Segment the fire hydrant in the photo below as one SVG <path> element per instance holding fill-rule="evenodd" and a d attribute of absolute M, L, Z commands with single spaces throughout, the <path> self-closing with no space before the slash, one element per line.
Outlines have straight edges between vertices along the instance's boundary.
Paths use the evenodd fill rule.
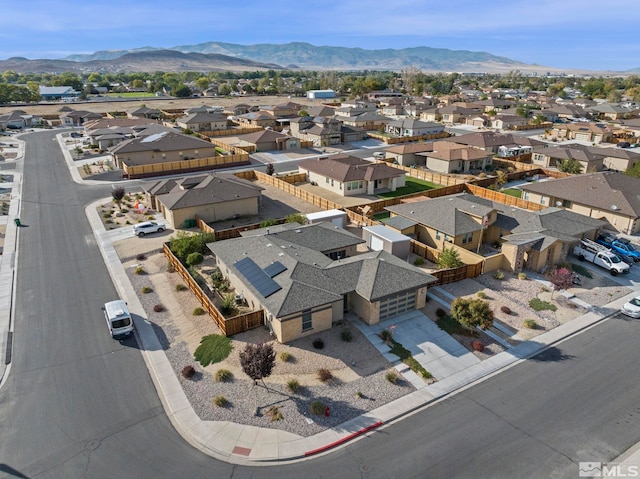
<path fill-rule="evenodd" d="M 330 416 L 330 410 L 329 406 L 326 406 L 325 409 L 324 414 L 326 417 Z"/>

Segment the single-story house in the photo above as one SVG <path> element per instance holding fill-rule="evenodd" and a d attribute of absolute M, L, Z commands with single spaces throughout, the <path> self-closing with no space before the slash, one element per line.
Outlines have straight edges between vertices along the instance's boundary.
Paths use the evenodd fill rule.
<path fill-rule="evenodd" d="M 428 122 L 424 122 L 416 119 L 400 119 L 387 123 L 384 130 L 389 134 L 402 137 L 403 136 L 418 136 L 439 134 L 444 131 L 444 126 L 440 124 Z"/>
<path fill-rule="evenodd" d="M 359 316 L 362 321 L 373 324 L 390 319 L 402 313 L 424 307 L 427 287 L 436 278 L 382 250 L 333 260 L 317 249 L 294 243 L 278 232 L 266 230 L 264 234 L 247 236 L 208 244 L 216 259 L 217 265 L 224 276 L 252 308 L 264 310 L 266 325 L 279 342 L 285 343 L 328 329 L 343 319 L 346 312 L 351 312 Z M 323 248 L 324 239 L 331 241 L 338 231 L 325 223 L 307 225 L 286 231 L 290 239 L 310 227 L 317 248 Z M 337 234 L 344 235 L 344 229 Z"/>
<path fill-rule="evenodd" d="M 563 140 L 576 140 L 594 143 L 609 142 L 613 139 L 613 130 L 607 125 L 584 122 L 576 123 L 555 123 L 551 131 L 551 136 Z"/>
<path fill-rule="evenodd" d="M 239 136 L 238 139 L 242 141 L 255 146 L 256 152 L 265 151 L 281 151 L 301 148 L 300 147 L 300 139 L 278 132 L 271 130 L 262 130 Z"/>
<path fill-rule="evenodd" d="M 204 111 L 198 111 L 176 119 L 176 124 L 181 128 L 197 132 L 202 131 L 224 130 L 228 128 L 228 121 L 227 116 L 220 112 Z"/>
<path fill-rule="evenodd" d="M 536 147 L 532 153 L 532 163 L 543 168 L 554 167 L 558 167 L 564 160 L 571 159 L 580 162 L 582 173 L 588 172 L 601 171 L 603 168 L 603 155 L 595 151 L 590 147 L 580 144 L 565 144 L 556 146 Z M 602 148 L 597 149 L 602 151 Z"/>
<path fill-rule="evenodd" d="M 615 230 L 628 234 L 640 232 L 640 197 L 638 193 L 640 189 L 640 179 L 617 172 L 599 172 L 572 176 L 570 177 L 522 185 L 523 199 L 548 206 L 560 205 L 564 208 L 589 217 L 606 220 Z"/>
<path fill-rule="evenodd" d="M 101 114 L 93 112 L 87 111 L 78 111 L 72 110 L 72 111 L 61 113 L 59 117 L 63 126 L 78 126 L 82 125 L 86 122 L 104 118 Z"/>
<path fill-rule="evenodd" d="M 299 172 L 307 174 L 308 181 L 315 183 L 321 187 L 343 196 L 364 195 L 374 195 L 387 191 L 394 191 L 398 188 L 405 186 L 405 171 L 392 167 L 385 163 L 375 163 L 356 157 L 345 154 L 340 154 L 329 157 L 322 157 L 304 160 L 298 164 Z"/>
<path fill-rule="evenodd" d="M 402 143 L 385 148 L 386 159 L 404 166 L 425 165 L 425 158 L 422 156 L 418 156 L 418 153 L 430 152 L 433 151 L 433 143 L 430 142 L 422 143 L 411 142 L 413 143 Z"/>
<path fill-rule="evenodd" d="M 491 127 L 499 129 L 515 129 L 519 127 L 527 126 L 529 124 L 530 120 L 517 115 L 513 115 L 499 114 L 491 120 Z"/>
<path fill-rule="evenodd" d="M 493 153 L 484 150 L 454 143 L 449 141 L 435 141 L 431 151 L 416 153 L 416 157 L 424 157 L 424 165 L 430 170 L 445 174 L 456 173 L 466 173 L 472 170 L 480 170 L 492 164 Z"/>
<path fill-rule="evenodd" d="M 173 228 L 185 227 L 186 220 L 194 219 L 196 215 L 207 223 L 232 218 L 236 216 L 257 215 L 260 208 L 262 188 L 247 180 L 239 178 L 231 174 L 206 174 L 196 176 L 168 179 L 155 182 L 143 187 L 149 206 L 159 211 Z"/>
<path fill-rule="evenodd" d="M 158 109 L 145 107 L 143 106 L 136 109 L 131 110 L 126 113 L 129 118 L 144 118 L 149 119 L 158 120 L 162 118 L 162 112 Z"/>

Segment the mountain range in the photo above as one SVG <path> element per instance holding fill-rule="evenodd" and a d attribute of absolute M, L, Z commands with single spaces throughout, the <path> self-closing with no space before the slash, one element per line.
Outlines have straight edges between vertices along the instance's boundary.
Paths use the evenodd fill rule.
<path fill-rule="evenodd" d="M 485 52 L 478 52 L 425 47 L 373 50 L 328 46 L 315 46 L 301 41 L 284 44 L 267 44 L 243 45 L 219 42 L 207 42 L 194 45 L 184 45 L 168 48 L 144 47 L 127 50 L 104 50 L 89 54 L 77 54 L 68 56 L 63 59 L 42 59 L 30 60 L 18 56 L 0 62 L 0 71 L 11 70 L 18 72 L 109 71 L 232 71 L 275 69 L 341 70 L 400 70 L 412 67 L 425 71 L 500 72 L 518 69 L 523 71 L 546 69 L 537 65 L 531 65 Z"/>

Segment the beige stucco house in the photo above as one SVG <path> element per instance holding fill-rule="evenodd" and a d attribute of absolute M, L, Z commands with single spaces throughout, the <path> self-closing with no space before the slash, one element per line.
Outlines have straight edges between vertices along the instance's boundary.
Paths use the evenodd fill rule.
<path fill-rule="evenodd" d="M 432 151 L 416 153 L 416 156 L 424 158 L 424 165 L 430 170 L 441 173 L 466 173 L 472 170 L 480 170 L 492 164 L 493 153 L 484 150 L 454 143 L 449 141 L 434 141 Z"/>

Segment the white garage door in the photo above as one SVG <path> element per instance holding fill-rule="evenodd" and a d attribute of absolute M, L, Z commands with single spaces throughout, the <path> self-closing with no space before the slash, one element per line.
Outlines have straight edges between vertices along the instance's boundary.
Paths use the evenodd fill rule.
<path fill-rule="evenodd" d="M 398 294 L 385 299 L 380 302 L 380 315 L 379 317 L 380 321 L 391 318 L 412 310 L 415 309 L 416 296 L 415 291 Z"/>
<path fill-rule="evenodd" d="M 383 250 L 384 245 L 383 240 L 375 236 L 371 236 L 371 244 L 370 248 L 374 251 L 378 251 Z"/>
<path fill-rule="evenodd" d="M 576 133 L 575 139 L 578 140 L 585 141 L 589 141 L 590 138 L 590 134 L 588 133 Z"/>

